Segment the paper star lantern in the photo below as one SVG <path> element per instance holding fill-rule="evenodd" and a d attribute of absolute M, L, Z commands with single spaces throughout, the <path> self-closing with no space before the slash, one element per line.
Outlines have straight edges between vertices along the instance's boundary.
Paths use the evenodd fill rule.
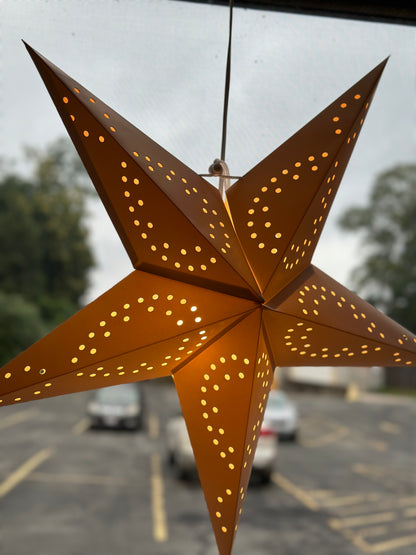
<path fill-rule="evenodd" d="M 217 189 L 154 142 L 67 75 L 29 47 L 29 51 L 131 259 L 135 271 L 2 369 L 0 403 L 5 405 L 111 385 L 172 375 L 180 398 L 220 554 L 231 552 L 275 366 L 317 365 L 414 365 L 416 360 L 416 337 L 310 264 L 311 259 L 342 176 L 358 136 L 385 62 L 379 65 L 273 153 L 231 186 L 224 203 Z"/>

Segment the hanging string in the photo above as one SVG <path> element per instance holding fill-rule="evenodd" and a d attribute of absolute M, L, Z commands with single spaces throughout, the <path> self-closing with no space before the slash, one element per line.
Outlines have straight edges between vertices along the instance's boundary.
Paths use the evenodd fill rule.
<path fill-rule="evenodd" d="M 224 98 L 223 121 L 222 137 L 221 152 L 221 160 L 224 161 L 225 159 L 226 146 L 227 124 L 228 107 L 229 93 L 230 84 L 231 64 L 231 54 L 232 34 L 233 12 L 233 0 L 230 0 L 229 5 L 229 38 L 228 42 L 227 63 L 226 67 L 225 88 Z"/>

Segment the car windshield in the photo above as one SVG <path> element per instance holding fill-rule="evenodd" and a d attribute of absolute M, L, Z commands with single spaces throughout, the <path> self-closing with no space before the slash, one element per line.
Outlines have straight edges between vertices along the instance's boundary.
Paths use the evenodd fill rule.
<path fill-rule="evenodd" d="M 286 406 L 288 403 L 287 397 L 284 393 L 279 391 L 280 392 L 272 392 L 269 397 L 268 403 L 268 407 L 274 409 L 282 408 Z"/>
<path fill-rule="evenodd" d="M 101 389 L 97 391 L 95 395 L 95 399 L 99 402 L 103 403 L 118 404 L 118 403 L 123 404 L 133 403 L 137 401 L 138 394 L 136 389 L 128 384 L 124 384 L 116 386 Z"/>

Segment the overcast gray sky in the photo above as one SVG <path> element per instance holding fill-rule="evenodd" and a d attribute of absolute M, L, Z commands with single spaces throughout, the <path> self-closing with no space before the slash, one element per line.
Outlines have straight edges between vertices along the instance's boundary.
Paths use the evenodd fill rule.
<path fill-rule="evenodd" d="M 44 86 L 22 43 L 22 38 L 197 172 L 204 173 L 220 150 L 225 64 L 228 35 L 228 10 L 222 7 L 164 0 L 0 0 L 1 41 L 0 104 L 0 155 L 19 159 L 23 144 L 42 146 L 65 134 L 65 130 Z M 233 175 L 244 174 L 387 56 L 391 55 L 314 258 L 314 263 L 341 282 L 348 283 L 348 275 L 360 252 L 357 238 L 342 236 L 335 223 L 340 213 L 354 202 L 364 202 L 377 173 L 400 162 L 414 162 L 416 151 L 416 74 L 416 29 L 411 27 L 241 9 L 235 9 L 227 155 L 226 159 Z M 103 208 L 95 202 L 91 216 L 92 238 L 99 264 L 92 277 L 91 298 L 102 292 L 131 271 L 131 265 Z"/>

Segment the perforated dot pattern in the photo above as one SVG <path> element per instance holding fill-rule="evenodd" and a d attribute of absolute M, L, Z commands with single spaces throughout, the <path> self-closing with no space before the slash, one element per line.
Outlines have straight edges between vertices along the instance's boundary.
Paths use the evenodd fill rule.
<path fill-rule="evenodd" d="M 324 224 L 329 210 L 367 112 L 381 68 L 379 67 L 355 85 L 251 171 L 233 185 L 227 194 L 235 226 L 259 281 L 263 295 L 268 301 L 292 279 L 308 266 Z"/>
<path fill-rule="evenodd" d="M 217 189 L 187 167 L 67 75 L 60 71 L 51 72 L 48 64 L 47 71 L 54 84 L 53 99 L 74 142 L 87 166 L 94 166 L 93 181 L 131 258 L 134 267 L 139 269 L 156 268 L 160 274 L 170 276 L 176 274 L 185 275 L 193 283 L 210 280 L 238 289 L 245 289 L 252 297 L 258 294 L 258 287 L 244 255 L 229 216 Z"/>
<path fill-rule="evenodd" d="M 284 347 L 280 347 L 280 353 L 275 353 L 279 364 L 291 359 L 298 365 L 372 366 L 382 364 L 383 359 L 391 365 L 411 366 L 416 363 L 415 353 L 416 337 L 400 326 L 380 313 L 373 307 L 314 267 L 307 274 L 299 287 L 286 299 L 270 303 L 271 312 L 266 315 L 269 327 L 273 328 L 272 335 L 279 334 Z M 285 327 L 283 313 L 295 317 L 300 321 L 290 319 Z"/>
<path fill-rule="evenodd" d="M 321 185 L 293 237 L 288 247 L 284 253 L 282 261 L 275 273 L 276 278 L 272 279 L 269 285 L 269 290 L 273 291 L 279 288 L 308 266 L 320 236 L 336 193 L 338 189 L 348 161 L 350 157 L 368 108 L 368 103 L 366 103 L 354 121 L 348 137 L 334 159 L 323 180 Z M 342 101 L 340 105 L 347 105 L 344 109 L 340 108 L 341 112 L 354 108 L 354 100 L 358 102 L 361 98 L 360 94 L 351 92 L 349 96 L 353 100 L 348 103 Z M 323 156 L 329 156 L 327 152 L 323 152 Z M 340 121 L 342 117 L 336 116 Z"/>
<path fill-rule="evenodd" d="M 259 330 L 260 320 L 260 311 L 250 315 L 194 360 L 175 374 L 175 382 L 186 419 L 198 466 L 202 485 L 209 481 L 214 463 L 216 468 L 216 487 L 210 489 L 206 497 L 216 535 L 220 538 L 225 535 L 232 540 L 244 500 L 268 395 L 273 379 L 273 372 L 262 335 L 255 335 L 249 338 L 253 329 Z M 240 401 L 244 401 L 237 412 L 228 400 L 231 395 Z M 244 346 L 236 351 L 233 347 L 237 342 Z M 235 425 L 238 420 L 243 424 L 238 432 Z M 186 417 L 196 413 L 197 416 L 191 419 Z M 192 385 L 188 384 L 192 375 Z"/>
<path fill-rule="evenodd" d="M 168 279 L 135 271 L 118 285 L 84 309 L 74 317 L 6 366 L 0 378 L 2 405 L 14 400 L 6 395 L 18 386 L 25 393 L 18 396 L 25 401 L 40 397 L 49 396 L 128 381 L 135 381 L 168 375 L 244 314 L 256 307 L 256 303 L 236 298 L 225 304 L 226 295 L 205 290 L 202 296 L 200 288 L 174 282 Z M 56 363 L 57 350 L 56 345 L 60 345 L 59 352 L 60 363 Z M 146 327 L 141 326 L 146 320 Z M 137 329 L 141 330 L 138 337 Z"/>

